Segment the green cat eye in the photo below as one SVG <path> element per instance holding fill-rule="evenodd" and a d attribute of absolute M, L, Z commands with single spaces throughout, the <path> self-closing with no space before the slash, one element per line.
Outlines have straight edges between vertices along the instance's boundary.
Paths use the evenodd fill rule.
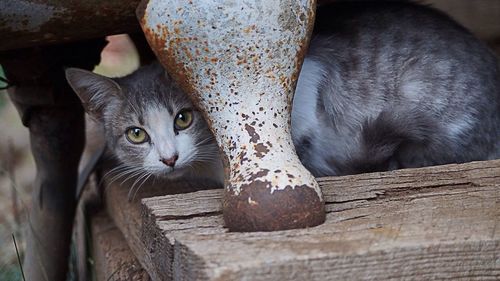
<path fill-rule="evenodd" d="M 148 141 L 149 137 L 145 130 L 137 127 L 133 127 L 128 129 L 127 128 L 126 135 L 127 140 L 134 144 L 139 144 Z"/>
<path fill-rule="evenodd" d="M 186 129 L 192 124 L 193 120 L 193 115 L 192 110 L 188 109 L 182 109 L 176 116 L 174 122 L 174 128 L 179 131 L 182 130 Z"/>

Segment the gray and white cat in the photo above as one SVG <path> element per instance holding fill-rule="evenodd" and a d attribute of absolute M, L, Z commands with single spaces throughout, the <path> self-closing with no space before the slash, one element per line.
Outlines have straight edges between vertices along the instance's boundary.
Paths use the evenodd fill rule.
<path fill-rule="evenodd" d="M 175 84 L 158 63 L 143 67 L 126 77 L 111 79 L 85 70 L 70 68 L 66 70 L 66 76 L 69 83 L 80 98 L 88 115 L 92 118 L 94 125 L 101 125 L 104 132 L 108 153 L 120 162 L 111 175 L 116 178 L 139 177 L 143 183 L 149 177 L 174 179 L 184 176 L 199 179 L 208 179 L 219 184 L 223 182 L 223 170 L 219 155 L 218 147 L 205 121 L 195 109 L 189 99 Z M 93 128 L 93 132 L 99 132 L 99 128 Z"/>
<path fill-rule="evenodd" d="M 340 175 L 490 159 L 500 157 L 500 78 L 497 58 L 486 46 L 447 16 L 433 9 L 409 3 L 391 2 L 351 2 L 332 3 L 318 9 L 314 34 L 299 77 L 292 110 L 292 137 L 301 161 L 315 176 Z M 205 122 L 187 98 L 163 71 L 159 64 L 141 68 L 133 74 L 124 78 L 110 79 L 83 70 L 67 69 L 67 77 L 70 84 L 80 97 L 88 112 L 103 123 L 108 145 L 119 160 L 131 169 L 142 170 L 155 175 L 180 175 L 201 169 L 206 177 L 214 177 L 222 181 L 222 170 L 217 148 Z"/>

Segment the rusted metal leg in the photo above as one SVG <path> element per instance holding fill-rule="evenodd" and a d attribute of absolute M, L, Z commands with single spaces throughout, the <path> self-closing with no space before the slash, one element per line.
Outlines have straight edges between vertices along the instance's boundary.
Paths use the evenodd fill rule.
<path fill-rule="evenodd" d="M 263 231 L 299 228 L 318 225 L 325 220 L 324 203 L 319 187 L 314 178 L 301 164 L 295 152 L 290 135 L 290 117 L 292 97 L 313 24 L 315 5 L 315 0 L 288 0 L 255 2 L 210 0 L 198 1 L 180 1 L 144 0 L 137 9 L 138 16 L 147 39 L 161 62 L 205 114 L 223 152 L 226 172 L 226 189 L 223 208 L 226 226 L 233 231 Z"/>
<path fill-rule="evenodd" d="M 20 114 L 24 125 L 30 129 L 31 147 L 37 169 L 31 208 L 29 212 L 29 228 L 27 232 L 27 245 L 25 253 L 24 268 L 27 280 L 66 280 L 70 241 L 76 204 L 75 192 L 76 188 L 78 163 L 84 146 L 84 112 L 79 100 L 66 83 L 63 73 L 63 66 L 77 66 L 91 69 L 99 60 L 99 54 L 104 44 L 103 40 L 15 51 L 1 54 L 0 59 L 8 78 L 15 86 L 8 91 Z"/>

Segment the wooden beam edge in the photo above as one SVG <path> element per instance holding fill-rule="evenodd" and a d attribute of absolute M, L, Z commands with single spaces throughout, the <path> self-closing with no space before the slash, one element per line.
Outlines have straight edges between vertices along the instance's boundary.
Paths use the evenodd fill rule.
<path fill-rule="evenodd" d="M 360 206 L 378 200 L 382 204 L 389 201 L 424 200 L 429 192 L 445 195 L 455 192 L 457 196 L 466 196 L 470 193 L 485 191 L 500 194 L 500 160 L 414 169 L 341 177 L 318 179 L 324 190 L 330 222 L 319 228 L 324 228 L 348 221 L 352 224 L 363 220 L 363 216 L 350 213 L 358 211 Z M 252 269 L 252 265 L 247 268 L 238 263 L 234 266 L 237 270 L 228 265 L 226 269 L 219 264 L 215 268 L 204 255 L 210 251 L 201 252 L 191 251 L 194 243 L 203 244 L 201 237 L 206 238 L 208 244 L 224 243 L 228 237 L 233 237 L 229 244 L 239 239 L 248 240 L 256 239 L 254 234 L 240 234 L 226 233 L 226 229 L 222 227 L 222 217 L 220 211 L 220 200 L 223 190 L 211 190 L 185 194 L 164 196 L 143 199 L 141 209 L 144 225 L 143 232 L 159 237 L 164 236 L 165 244 L 153 251 L 167 253 L 172 266 L 169 271 L 168 277 L 211 279 L 229 274 L 235 278 L 243 277 L 242 272 Z M 489 239 L 483 236 L 473 237 L 467 242 L 461 241 L 457 244 L 432 241 L 416 246 L 409 243 L 400 245 L 399 251 L 408 251 L 408 255 L 415 255 L 411 251 L 415 248 L 422 258 L 442 255 L 439 250 L 448 247 L 455 250 L 486 246 L 493 249 L 491 253 L 500 252 L 500 239 L 495 229 L 493 238 Z M 361 255 L 350 254 L 351 259 L 394 255 L 394 252 L 386 249 L 373 250 Z M 478 271 L 489 267 L 495 275 L 500 266 L 491 254 L 488 259 L 483 257 Z M 319 235 L 309 230 L 295 230 L 285 234 L 292 236 L 291 232 L 298 236 Z M 338 256 L 329 254 L 318 260 L 334 264 L 343 254 Z M 391 231 L 383 228 L 377 229 L 376 224 L 371 231 L 379 232 L 380 236 L 391 236 Z M 399 179 L 406 179 L 418 177 L 420 181 L 399 181 Z M 204 202 L 202 208 L 192 202 Z M 437 267 L 433 273 L 442 274 Z M 469 258 L 465 257 L 459 261 L 466 262 Z M 283 232 L 275 232 L 275 235 L 283 235 Z M 254 274 L 264 268 L 256 268 Z M 500 218 L 499 207 L 496 216 Z M 268 235 L 269 239 L 273 239 L 273 235 Z M 354 193 L 349 196 L 343 193 Z M 468 254 L 473 257 L 474 252 Z M 472 268 L 469 272 L 476 272 Z"/>

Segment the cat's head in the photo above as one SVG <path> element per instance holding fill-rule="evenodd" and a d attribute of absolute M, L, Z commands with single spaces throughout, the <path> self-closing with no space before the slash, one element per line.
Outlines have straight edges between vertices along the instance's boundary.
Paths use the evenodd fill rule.
<path fill-rule="evenodd" d="M 69 83 L 81 100 L 87 113 L 103 125 L 109 149 L 120 161 L 125 166 L 138 169 L 157 176 L 178 176 L 194 169 L 204 169 L 218 161 L 218 150 L 206 123 L 199 112 L 195 109 L 189 99 L 173 82 L 160 65 L 155 64 L 141 68 L 131 75 L 121 78 L 111 79 L 85 70 L 70 68 L 66 70 L 66 77 Z"/>

